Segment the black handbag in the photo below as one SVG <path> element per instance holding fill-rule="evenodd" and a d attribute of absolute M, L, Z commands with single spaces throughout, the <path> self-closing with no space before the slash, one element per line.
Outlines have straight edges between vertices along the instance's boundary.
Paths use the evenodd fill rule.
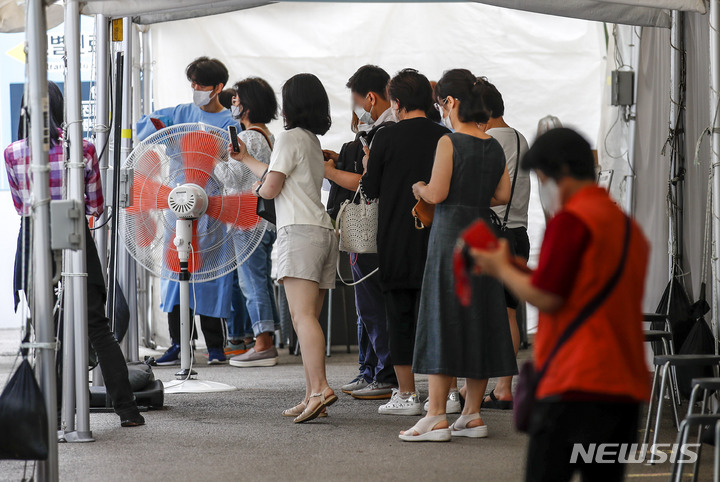
<path fill-rule="evenodd" d="M 571 322 L 563 332 L 539 371 L 536 371 L 532 361 L 527 362 L 521 367 L 518 379 L 516 393 L 514 397 L 513 416 L 516 429 L 521 432 L 528 432 L 532 413 L 537 399 L 536 395 L 538 386 L 555 356 L 568 339 L 582 326 L 603 303 L 615 288 L 623 272 L 626 262 L 632 229 L 631 219 L 626 216 L 626 230 L 622 255 L 620 261 L 611 277 L 598 294 L 593 297 L 590 301 Z"/>
<path fill-rule="evenodd" d="M 270 223 L 276 224 L 276 217 L 275 204 L 273 199 L 265 199 L 259 196 L 258 197 L 256 210 L 256 214 Z M 251 127 L 247 130 L 253 130 L 262 133 L 272 152 L 273 145 L 266 133 L 261 129 L 255 127 Z M 261 179 L 261 186 L 265 179 L 268 171 L 266 170 Z"/>
<path fill-rule="evenodd" d="M 32 368 L 24 356 L 22 362 L 0 395 L 0 431 L 3 435 L 0 439 L 0 459 L 27 460 L 46 460 L 48 456 L 48 422 L 46 406 L 42 393 L 34 376 Z"/>

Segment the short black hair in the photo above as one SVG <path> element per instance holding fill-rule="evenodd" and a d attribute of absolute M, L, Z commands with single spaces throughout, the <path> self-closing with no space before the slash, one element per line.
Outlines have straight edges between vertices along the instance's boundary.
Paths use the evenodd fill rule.
<path fill-rule="evenodd" d="M 346 85 L 351 91 L 365 97 L 369 92 L 373 92 L 379 95 L 385 100 L 387 97 L 387 86 L 391 76 L 383 69 L 374 65 L 365 65 L 361 67 L 351 76 Z"/>
<path fill-rule="evenodd" d="M 528 170 L 536 170 L 555 180 L 568 176 L 578 180 L 596 180 L 594 157 L 590 145 L 586 139 L 574 130 L 567 128 L 555 128 L 538 137 L 521 162 L 521 168 Z"/>
<path fill-rule="evenodd" d="M 229 75 L 227 68 L 219 59 L 212 59 L 206 56 L 203 56 L 196 59 L 187 66 L 186 71 L 186 75 L 188 80 L 202 86 L 211 87 L 215 87 L 220 84 L 226 85 L 228 81 Z"/>
<path fill-rule="evenodd" d="M 458 117 L 461 122 L 466 122 L 487 123 L 490 117 L 490 112 L 485 105 L 483 101 L 482 91 L 483 87 L 482 82 L 467 69 L 453 69 L 445 72 L 443 76 L 436 85 L 434 94 L 437 98 L 444 99 L 450 96 L 460 101 L 458 112 Z"/>
<path fill-rule="evenodd" d="M 298 127 L 303 128 L 317 135 L 324 135 L 331 127 L 330 105 L 328 95 L 320 80 L 314 74 L 302 73 L 292 77 L 282 86 L 283 115 L 285 123 L 285 129 L 289 130 Z"/>
<path fill-rule="evenodd" d="M 218 99 L 221 105 L 227 109 L 230 109 L 232 105 L 232 100 L 236 92 L 232 89 L 225 89 L 218 94 Z"/>
<path fill-rule="evenodd" d="M 502 96 L 494 84 L 490 83 L 485 77 L 479 77 L 479 81 L 481 85 L 481 94 L 483 102 L 488 110 L 490 111 L 490 117 L 495 118 L 503 117 L 505 108 Z"/>
<path fill-rule="evenodd" d="M 426 113 L 433 106 L 432 91 L 429 81 L 425 76 L 414 69 L 407 68 L 400 71 L 390 80 L 388 90 L 391 100 L 395 100 L 398 104 L 398 109 L 404 109 L 409 112 L 415 110 L 420 110 Z"/>
<path fill-rule="evenodd" d="M 263 79 L 255 77 L 251 77 L 240 81 L 235 84 L 233 88 L 242 106 L 243 110 L 249 110 L 249 121 L 252 123 L 268 123 L 277 118 L 277 113 L 278 105 L 275 93 L 271 86 Z"/>
<path fill-rule="evenodd" d="M 48 81 L 49 113 L 48 111 L 49 144 L 51 148 L 60 143 L 60 135 L 59 131 L 62 127 L 64 118 L 64 97 L 58 85 L 52 81 Z M 27 128 L 30 121 L 30 118 L 24 96 L 21 99 L 21 108 L 18 129 L 18 139 L 26 139 L 28 136 Z"/>

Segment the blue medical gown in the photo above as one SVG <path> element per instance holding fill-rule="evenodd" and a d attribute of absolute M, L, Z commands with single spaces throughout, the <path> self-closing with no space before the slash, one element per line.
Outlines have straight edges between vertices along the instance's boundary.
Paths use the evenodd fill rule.
<path fill-rule="evenodd" d="M 237 121 L 232 118 L 230 111 L 226 109 L 218 113 L 207 113 L 191 103 L 158 110 L 147 116 L 143 116 L 138 122 L 136 128 L 138 139 L 143 140 L 157 131 L 150 118 L 160 119 L 166 126 L 185 123 L 200 122 L 224 129 L 233 124 L 240 132 L 241 128 Z M 194 297 L 193 293 L 193 283 L 190 289 L 190 306 L 195 309 L 195 314 L 213 317 L 226 318 L 231 317 L 232 283 L 233 279 L 232 272 L 224 276 L 211 281 L 194 284 Z M 179 282 L 162 279 L 161 284 L 161 309 L 165 312 L 171 312 L 175 306 L 179 305 Z M 198 302 L 195 308 L 195 298 Z"/>

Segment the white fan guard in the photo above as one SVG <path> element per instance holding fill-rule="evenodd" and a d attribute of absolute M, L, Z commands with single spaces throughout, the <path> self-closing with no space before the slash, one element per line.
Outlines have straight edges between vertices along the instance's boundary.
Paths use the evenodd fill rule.
<path fill-rule="evenodd" d="M 193 244 L 195 256 L 190 257 L 190 269 L 194 283 L 209 281 L 230 273 L 250 256 L 262 239 L 267 222 L 255 215 L 256 201 L 250 190 L 257 177 L 242 163 L 229 159 L 227 151 L 229 136 L 225 130 L 201 123 L 186 123 L 163 128 L 138 144 L 125 161 L 122 169 L 132 169 L 134 174 L 132 207 L 119 209 L 119 234 L 132 257 L 153 274 L 162 278 L 178 281 L 177 252 L 173 242 L 177 217 L 167 206 L 167 195 L 172 188 L 187 182 L 194 182 L 204 188 L 214 206 L 194 222 Z"/>

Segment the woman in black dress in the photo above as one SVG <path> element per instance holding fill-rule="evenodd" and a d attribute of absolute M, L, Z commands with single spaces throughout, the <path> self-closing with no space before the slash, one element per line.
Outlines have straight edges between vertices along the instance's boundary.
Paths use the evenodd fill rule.
<path fill-rule="evenodd" d="M 456 132 L 442 137 L 438 144 L 430 183 L 419 182 L 412 187 L 416 198 L 437 205 L 431 231 L 420 304 L 413 365 L 413 373 L 429 374 L 430 403 L 427 416 L 412 428 L 401 433 L 400 438 L 407 441 L 448 441 L 452 436 L 487 437 L 487 430 L 479 413 L 488 378 L 517 374 L 517 370 L 502 285 L 488 276 L 473 276 L 472 303 L 466 308 L 461 306 L 455 294 L 453 274 L 451 269 L 454 246 L 461 232 L 479 217 L 489 219 L 490 206 L 508 203 L 511 187 L 503 149 L 497 141 L 478 128 L 477 124 L 488 122 L 488 113 L 483 104 L 477 79 L 469 71 L 457 69 L 446 72 L 435 88 L 435 94 L 446 125 L 450 124 Z M 463 415 L 448 429 L 445 411 L 447 397 L 453 377 L 466 377 L 467 395 Z"/>

